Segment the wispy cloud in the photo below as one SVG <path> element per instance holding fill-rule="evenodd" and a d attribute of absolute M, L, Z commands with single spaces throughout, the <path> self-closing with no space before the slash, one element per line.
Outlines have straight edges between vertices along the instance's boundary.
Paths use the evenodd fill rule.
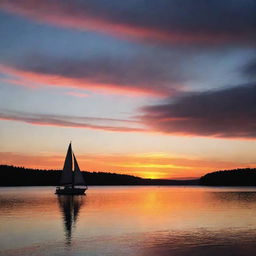
<path fill-rule="evenodd" d="M 188 93 L 172 99 L 168 102 L 157 105 L 146 106 L 140 109 L 140 115 L 136 115 L 132 120 L 107 118 L 68 116 L 49 114 L 42 114 L 18 112 L 4 110 L 0 111 L 0 119 L 5 120 L 10 120 L 29 123 L 34 125 L 38 125 L 79 128 L 117 132 L 129 132 L 158 133 L 177 136 L 199 136 L 221 138 L 256 139 L 255 121 L 256 109 L 256 84 L 247 84 L 226 89 L 211 91 L 192 93 Z"/>
<path fill-rule="evenodd" d="M 207 4 L 201 1 L 158 1 L 150 0 L 145 2 L 141 0 L 135 1 L 127 1 L 121 4 L 117 1 L 72 1 L 50 0 L 38 1 L 26 0 L 22 1 L 16 0 L 2 0 L 0 6 L 3 10 L 30 18 L 37 21 L 58 26 L 78 29 L 87 31 L 91 30 L 109 34 L 121 38 L 142 40 L 145 42 L 176 43 L 180 42 L 187 43 L 205 44 L 228 43 L 234 44 L 239 43 L 251 43 L 255 42 L 255 22 L 254 18 L 256 7 L 255 2 L 247 0 L 243 1 L 236 1 L 232 5 L 229 0 L 222 1 L 208 0 Z"/>
<path fill-rule="evenodd" d="M 28 123 L 33 125 L 46 126 L 50 126 L 65 127 L 86 129 L 107 131 L 112 132 L 146 132 L 149 131 L 145 128 L 139 127 L 138 122 L 132 120 L 128 120 L 108 118 L 86 117 L 67 116 L 63 115 L 43 114 L 29 113 L 14 111 L 4 110 L 0 110 L 0 119 L 3 120 L 16 121 Z M 126 123 L 126 126 L 121 125 Z"/>
<path fill-rule="evenodd" d="M 98 60 L 91 60 L 79 61 L 41 57 L 33 60 L 25 59 L 22 63 L 0 64 L 0 72 L 13 78 L 5 79 L 5 82 L 13 82 L 17 85 L 32 87 L 48 86 L 84 89 L 100 93 L 113 94 L 120 94 L 128 96 L 151 96 L 162 97 L 168 95 L 173 95 L 182 89 L 186 77 L 181 74 L 176 74 L 176 69 L 172 75 L 167 73 L 167 71 L 156 63 L 154 66 L 149 60 L 144 64 L 139 61 L 133 60 L 126 62 L 104 59 Z"/>

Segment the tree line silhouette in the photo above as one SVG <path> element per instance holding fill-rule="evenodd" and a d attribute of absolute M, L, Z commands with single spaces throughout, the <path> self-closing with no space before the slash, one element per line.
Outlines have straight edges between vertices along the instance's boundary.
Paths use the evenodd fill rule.
<path fill-rule="evenodd" d="M 241 169 L 218 171 L 206 174 L 199 179 L 189 180 L 178 180 L 156 179 L 146 179 L 130 175 L 120 174 L 105 172 L 91 172 L 83 171 L 82 173 L 86 181 L 87 185 L 193 185 L 216 186 L 256 186 L 256 168 L 245 168 Z M 33 169 L 22 167 L 18 167 L 6 165 L 0 165 L 0 186 L 58 186 L 62 170 L 49 170 Z"/>
<path fill-rule="evenodd" d="M 0 186 L 58 186 L 61 174 L 61 170 L 51 170 L 31 169 L 22 167 L 18 167 L 5 165 L 0 165 Z M 138 177 L 130 175 L 119 174 L 104 172 L 89 172 L 83 171 L 82 173 L 87 185 L 198 185 L 198 180 L 176 180 L 154 179 L 145 179 Z"/>
<path fill-rule="evenodd" d="M 210 173 L 207 174 L 200 178 L 199 183 L 200 185 L 213 186 L 256 186 L 256 169 L 254 168 L 245 168 L 243 169 L 238 169 L 230 170 L 218 171 Z"/>

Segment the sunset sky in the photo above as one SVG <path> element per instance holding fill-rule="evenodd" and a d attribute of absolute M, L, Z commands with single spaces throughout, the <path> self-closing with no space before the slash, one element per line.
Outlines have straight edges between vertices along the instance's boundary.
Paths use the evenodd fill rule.
<path fill-rule="evenodd" d="M 72 141 L 73 149 L 82 170 L 115 172 L 150 178 L 196 178 L 210 171 L 246 167 L 256 167 L 256 0 L 170 0 L 166 1 L 146 0 L 33 0 L 0 0 L 0 163 L 44 169 L 61 169 L 69 141 Z"/>

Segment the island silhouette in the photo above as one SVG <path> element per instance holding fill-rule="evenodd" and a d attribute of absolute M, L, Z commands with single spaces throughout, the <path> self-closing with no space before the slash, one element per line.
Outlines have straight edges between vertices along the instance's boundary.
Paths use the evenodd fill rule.
<path fill-rule="evenodd" d="M 226 170 L 209 173 L 205 175 L 200 178 L 199 183 L 200 185 L 211 186 L 256 186 L 256 169 L 254 168 L 244 168 L 242 169 Z"/>

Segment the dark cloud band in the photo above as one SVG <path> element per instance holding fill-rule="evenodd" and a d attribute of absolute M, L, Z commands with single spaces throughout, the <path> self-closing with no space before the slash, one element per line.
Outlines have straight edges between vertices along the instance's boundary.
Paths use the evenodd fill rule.
<path fill-rule="evenodd" d="M 36 1 L 26 0 L 22 1 L 16 0 L 2 0 L 0 6 L 6 11 L 27 17 L 37 21 L 64 27 L 70 27 L 82 30 L 92 30 L 110 34 L 114 36 L 137 39 L 147 42 L 176 43 L 180 42 L 212 44 L 215 43 L 230 43 L 234 44 L 244 42 L 251 43 L 255 43 L 256 25 L 256 20 L 255 16 L 256 8 L 256 2 L 253 0 L 224 0 L 222 1 L 210 0 L 205 1 L 201 0 L 178 0 L 180 1 L 170 0 L 166 1 L 144 0 L 113 1 L 93 0 L 80 1 L 76 0 L 70 1 L 52 0 Z"/>
<path fill-rule="evenodd" d="M 256 138 L 256 83 L 248 85 L 242 85 L 237 87 L 216 91 L 212 91 L 200 93 L 196 93 L 181 97 L 166 104 L 144 107 L 142 120 L 153 129 L 164 133 L 185 135 L 208 136 L 227 138 Z"/>

